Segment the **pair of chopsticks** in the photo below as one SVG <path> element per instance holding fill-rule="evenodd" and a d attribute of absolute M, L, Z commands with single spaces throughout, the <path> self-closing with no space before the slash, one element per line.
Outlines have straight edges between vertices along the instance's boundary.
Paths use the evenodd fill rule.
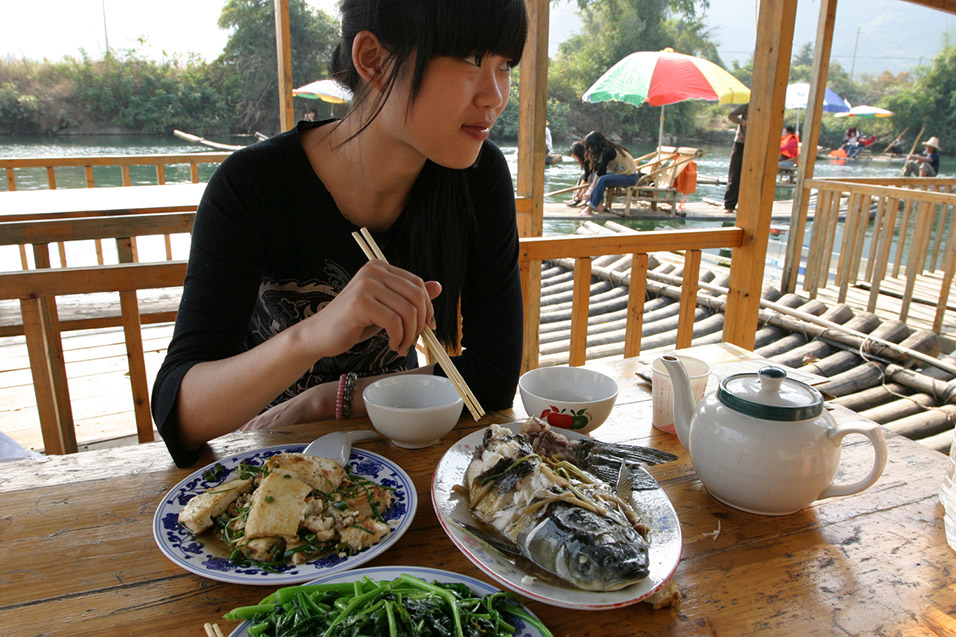
<path fill-rule="evenodd" d="M 422 336 L 427 348 L 446 374 L 463 400 L 476 422 L 483 416 L 485 412 L 430 327 L 425 325 Z M 381 260 L 387 263 L 387 259 L 367 229 L 363 228 L 351 234 L 369 260 Z"/>
<path fill-rule="evenodd" d="M 224 637 L 222 632 L 218 625 L 219 624 L 215 624 L 205 623 L 204 627 L 207 637 Z"/>

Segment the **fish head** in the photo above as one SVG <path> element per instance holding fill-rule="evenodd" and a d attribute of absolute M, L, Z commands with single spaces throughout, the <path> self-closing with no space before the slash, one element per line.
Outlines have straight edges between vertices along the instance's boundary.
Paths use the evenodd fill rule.
<path fill-rule="evenodd" d="M 647 541 L 632 527 L 617 520 L 575 506 L 555 506 L 528 536 L 523 548 L 531 560 L 579 588 L 594 591 L 618 590 L 645 579 L 649 573 L 649 558 Z"/>

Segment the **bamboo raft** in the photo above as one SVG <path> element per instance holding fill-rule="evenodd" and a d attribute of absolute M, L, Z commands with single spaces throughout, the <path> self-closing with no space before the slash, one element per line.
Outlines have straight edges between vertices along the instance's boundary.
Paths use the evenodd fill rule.
<path fill-rule="evenodd" d="M 829 305 L 795 294 L 784 295 L 768 284 L 761 290 L 762 306 L 754 351 L 759 356 L 828 379 L 818 387 L 830 401 L 846 406 L 896 432 L 945 453 L 952 443 L 956 409 L 956 355 L 941 357 L 941 339 L 929 329 L 915 329 L 897 320 L 882 320 L 872 313 L 854 309 L 846 303 Z M 630 258 L 629 254 L 593 260 L 587 360 L 618 357 L 623 354 Z M 648 361 L 675 348 L 683 263 L 672 255 L 656 254 L 650 257 L 640 357 Z M 569 348 L 573 259 L 543 263 L 540 332 L 540 365 L 567 364 Z M 729 270 L 718 265 L 701 268 L 697 313 L 695 317 L 693 346 L 721 342 L 725 300 L 720 293 L 729 278 Z M 611 221 L 604 227 L 588 222 L 577 232 L 586 234 L 612 231 L 633 232 Z"/>

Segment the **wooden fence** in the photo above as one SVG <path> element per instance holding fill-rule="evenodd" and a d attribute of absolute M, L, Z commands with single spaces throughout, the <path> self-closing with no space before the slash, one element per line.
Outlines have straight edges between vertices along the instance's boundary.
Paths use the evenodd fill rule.
<path fill-rule="evenodd" d="M 804 200 L 809 201 L 812 191 L 817 197 L 802 286 L 813 299 L 821 288 L 838 287 L 838 300 L 844 303 L 850 286 L 869 286 L 867 311 L 875 311 L 881 290 L 889 278 L 905 277 L 899 319 L 905 322 L 912 304 L 918 276 L 927 272 L 940 272 L 940 283 L 936 298 L 931 300 L 937 307 L 933 327 L 940 334 L 947 302 L 956 272 L 956 179 L 910 178 L 891 179 L 877 178 L 854 179 L 811 179 L 804 182 Z M 791 245 L 802 243 L 802 232 L 792 232 Z M 838 247 L 836 243 L 842 219 L 842 236 Z M 790 250 L 790 258 L 800 253 Z"/>
<path fill-rule="evenodd" d="M 8 191 L 18 190 L 17 178 L 37 169 L 45 170 L 47 187 L 51 189 L 57 189 L 57 169 L 81 168 L 84 172 L 85 187 L 95 187 L 94 167 L 119 172 L 123 186 L 133 186 L 130 171 L 130 166 L 153 166 L 155 173 L 155 184 L 166 184 L 166 167 L 173 165 L 188 165 L 191 183 L 199 183 L 199 165 L 204 164 L 219 164 L 231 153 L 225 152 L 198 153 L 133 155 L 91 156 L 66 157 L 62 156 L 24 158 L 0 158 L 0 168 L 4 169 Z"/>

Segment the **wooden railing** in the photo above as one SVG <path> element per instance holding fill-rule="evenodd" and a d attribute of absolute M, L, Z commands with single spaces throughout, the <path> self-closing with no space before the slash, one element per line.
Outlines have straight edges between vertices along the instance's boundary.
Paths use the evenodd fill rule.
<path fill-rule="evenodd" d="M 105 325 L 122 325 L 124 332 L 138 438 L 140 442 L 152 441 L 153 435 L 137 290 L 168 288 L 182 286 L 187 264 L 183 261 L 137 263 L 134 258 L 134 241 L 136 237 L 190 232 L 195 213 L 158 214 L 80 218 L 0 223 L 0 245 L 31 245 L 38 269 L 0 274 L 0 300 L 18 300 L 29 357 L 44 446 L 47 453 L 74 453 L 77 447 L 61 337 L 64 326 L 61 322 L 57 306 L 57 297 L 107 292 L 119 292 L 119 316 L 107 314 L 67 328 L 77 329 Z M 85 267 L 50 268 L 50 244 L 57 241 L 77 241 L 90 239 L 114 239 L 120 264 Z M 163 316 L 169 321 L 175 318 L 175 309 Z"/>
<path fill-rule="evenodd" d="M 144 318 L 139 309 L 136 291 L 179 287 L 185 274 L 186 262 L 134 263 L 132 243 L 136 236 L 189 232 L 195 213 L 170 213 L 142 215 L 0 223 L 0 244 L 30 244 L 39 269 L 0 274 L 0 299 L 19 300 L 46 453 L 70 453 L 77 449 L 61 341 L 63 330 L 90 327 L 90 322 L 72 324 L 59 318 L 56 297 L 103 292 L 120 292 L 120 316 L 98 318 L 96 325 L 121 325 L 124 330 L 137 430 L 140 442 L 153 439 L 141 331 Z M 693 231 L 674 231 L 586 237 L 525 238 L 520 241 L 520 267 L 525 291 L 531 270 L 546 260 L 572 258 L 576 262 L 573 298 L 570 363 L 575 366 L 585 363 L 591 261 L 595 256 L 632 254 L 625 357 L 640 353 L 643 306 L 647 287 L 648 252 L 685 251 L 685 264 L 676 347 L 690 346 L 702 249 L 739 247 L 744 234 L 739 227 Z M 50 268 L 50 242 L 88 239 L 116 239 L 120 264 L 79 267 Z M 535 344 L 534 354 L 525 361 L 526 366 L 537 366 L 538 314 L 527 311 L 524 336 Z M 162 315 L 163 320 L 174 320 L 174 309 Z M 533 299 L 525 298 L 527 307 Z"/>
<path fill-rule="evenodd" d="M 47 188 L 57 189 L 56 169 L 83 168 L 85 187 L 95 187 L 94 167 L 119 171 L 123 187 L 133 185 L 130 172 L 130 166 L 150 166 L 154 167 L 155 183 L 161 185 L 166 183 L 166 167 L 173 165 L 188 165 L 191 183 L 199 183 L 199 165 L 204 164 L 218 164 L 231 154 L 227 152 L 203 153 L 97 156 L 63 157 L 0 158 L 0 167 L 5 171 L 7 190 L 14 191 L 18 189 L 17 174 L 22 175 L 31 169 L 41 169 L 46 171 Z"/>
<path fill-rule="evenodd" d="M 918 276 L 928 271 L 941 272 L 940 287 L 936 298 L 931 300 L 937 307 L 932 330 L 940 334 L 948 298 L 956 269 L 956 179 L 904 178 L 897 179 L 862 178 L 858 179 L 811 179 L 804 182 L 804 200 L 808 202 L 812 191 L 817 195 L 803 286 L 813 299 L 821 288 L 837 287 L 838 302 L 845 302 L 849 287 L 861 284 L 870 286 L 867 311 L 875 311 L 882 286 L 888 277 L 898 278 L 903 269 L 905 281 L 899 318 L 905 322 L 913 300 Z M 841 242 L 837 254 L 835 242 L 841 217 L 843 221 Z M 791 246 L 802 244 L 802 234 L 799 230 L 790 238 Z M 791 249 L 787 259 L 799 258 L 799 253 Z M 789 263 L 788 268 L 796 272 L 795 263 Z M 870 248 L 863 253 L 868 238 Z"/>
<path fill-rule="evenodd" d="M 521 239 L 519 261 L 525 300 L 525 352 L 524 369 L 532 369 L 538 365 L 538 313 L 541 298 L 528 298 L 532 272 L 539 271 L 541 261 L 571 258 L 575 260 L 572 300 L 569 364 L 573 366 L 584 365 L 587 354 L 587 338 L 591 277 L 591 262 L 593 258 L 608 255 L 632 255 L 625 335 L 624 357 L 636 356 L 640 352 L 643 308 L 647 287 L 648 254 L 652 252 L 684 251 L 685 261 L 682 282 L 676 348 L 691 346 L 702 250 L 708 249 L 741 247 L 743 239 L 743 230 L 735 227 L 697 230 L 684 230 L 626 234 L 613 234 L 588 237 L 546 237 Z"/>
<path fill-rule="evenodd" d="M 110 175 L 119 176 L 122 186 L 133 186 L 130 168 L 134 166 L 152 167 L 152 178 L 145 181 L 159 185 L 167 184 L 166 168 L 170 166 L 185 165 L 189 167 L 189 183 L 200 183 L 199 166 L 206 164 L 219 164 L 231 154 L 227 152 L 205 152 L 201 153 L 64 157 L 60 156 L 17 158 L 0 158 L 0 166 L 5 172 L 7 188 L 10 192 L 18 190 L 18 174 L 23 179 L 29 171 L 44 170 L 47 189 L 58 189 L 57 170 L 83 169 L 84 186 L 88 188 L 98 187 L 93 168 L 107 171 L 106 175 L 101 174 L 100 186 Z M 104 264 L 102 241 L 98 238 L 95 242 L 98 264 Z M 60 262 L 65 264 L 67 255 L 63 242 L 58 242 Z M 168 259 L 172 259 L 172 247 L 169 235 L 164 237 Z M 24 269 L 28 268 L 27 250 L 21 247 L 21 262 Z"/>

